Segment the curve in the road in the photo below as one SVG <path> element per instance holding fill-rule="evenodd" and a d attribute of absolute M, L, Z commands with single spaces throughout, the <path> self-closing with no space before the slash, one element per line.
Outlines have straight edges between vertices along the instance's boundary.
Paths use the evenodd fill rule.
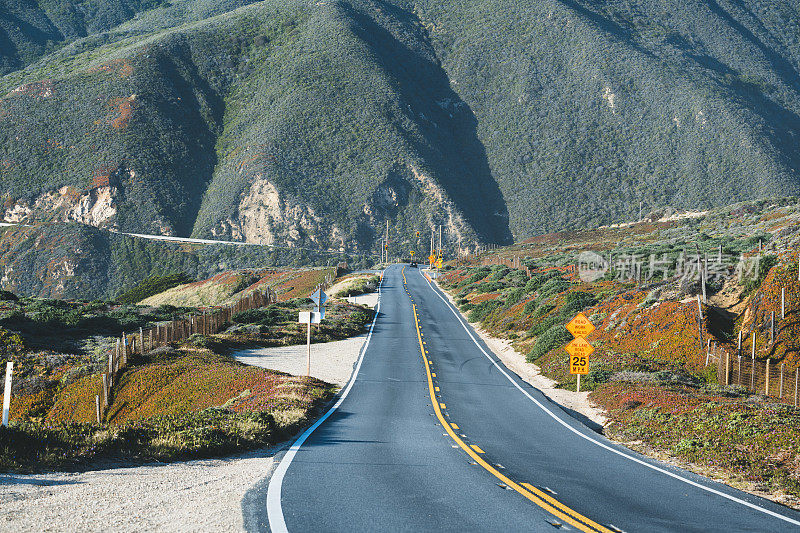
<path fill-rule="evenodd" d="M 406 276 L 399 267 L 386 269 L 380 287 L 380 305 L 350 382 L 334 407 L 296 441 L 280 463 L 269 484 L 267 502 L 269 524 L 273 531 L 455 531 L 551 531 L 554 526 L 589 531 L 787 531 L 800 525 L 797 512 L 637 454 L 595 434 L 559 409 L 536 389 L 511 374 L 483 344 L 438 289 L 420 274 Z"/>

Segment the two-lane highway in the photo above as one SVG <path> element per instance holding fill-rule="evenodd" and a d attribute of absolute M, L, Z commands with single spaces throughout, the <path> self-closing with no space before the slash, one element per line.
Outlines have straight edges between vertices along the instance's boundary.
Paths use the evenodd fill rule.
<path fill-rule="evenodd" d="M 593 433 L 500 364 L 437 289 L 418 270 L 396 266 L 385 270 L 378 313 L 354 376 L 335 407 L 320 422 L 303 434 L 285 455 L 269 483 L 266 510 L 272 531 L 552 531 L 554 527 L 586 531 L 800 531 L 800 516 L 796 512 L 636 454 Z"/>

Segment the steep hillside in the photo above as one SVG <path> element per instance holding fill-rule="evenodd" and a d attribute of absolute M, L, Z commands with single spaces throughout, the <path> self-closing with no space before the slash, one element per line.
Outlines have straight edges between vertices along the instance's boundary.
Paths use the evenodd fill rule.
<path fill-rule="evenodd" d="M 585 227 L 637 217 L 640 208 L 701 208 L 761 197 L 800 193 L 797 137 L 800 132 L 800 16 L 793 2 L 690 0 L 519 1 L 483 0 L 475 2 L 348 0 L 326 2 L 221 0 L 84 0 L 61 1 L 84 14 L 49 47 L 17 54 L 0 82 L 0 184 L 4 220 L 71 220 L 125 230 L 343 249 L 374 249 L 380 227 L 389 220 L 393 243 L 411 243 L 415 232 L 443 223 L 448 248 L 473 247 L 476 242 L 506 243 L 551 229 Z M 25 28 L 66 27 L 50 2 L 29 3 Z M 50 28 L 27 40 L 47 42 Z"/>

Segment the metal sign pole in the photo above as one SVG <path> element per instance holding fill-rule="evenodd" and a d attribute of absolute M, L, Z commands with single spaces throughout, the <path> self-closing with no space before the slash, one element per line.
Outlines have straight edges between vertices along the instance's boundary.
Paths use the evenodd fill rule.
<path fill-rule="evenodd" d="M 307 328 L 307 376 L 310 377 L 310 373 L 311 351 L 311 321 L 310 319 Z"/>
<path fill-rule="evenodd" d="M 13 369 L 13 361 L 7 362 L 5 382 L 3 405 L 2 422 L 2 426 L 8 426 L 9 420 L 12 381 Z"/>

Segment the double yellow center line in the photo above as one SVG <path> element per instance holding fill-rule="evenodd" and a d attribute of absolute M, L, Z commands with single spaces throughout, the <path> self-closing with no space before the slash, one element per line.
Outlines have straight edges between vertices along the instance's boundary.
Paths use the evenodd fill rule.
<path fill-rule="evenodd" d="M 592 533 L 614 533 L 613 531 L 585 517 L 529 483 L 517 483 L 503 474 L 481 457 L 483 450 L 476 445 L 467 445 L 452 429 L 459 426 L 447 422 L 442 412 L 444 404 L 440 405 L 435 392 L 440 388 L 434 386 L 433 378 L 435 374 L 431 371 L 431 363 L 427 356 L 421 333 L 416 305 L 412 303 L 416 330 L 422 357 L 425 364 L 431 402 L 438 420 L 447 433 L 463 451 L 469 455 L 475 462 L 493 475 L 509 488 L 514 490 L 553 515 L 582 531 Z M 402 270 L 404 284 L 404 288 L 409 292 L 404 274 L 405 266 Z"/>

